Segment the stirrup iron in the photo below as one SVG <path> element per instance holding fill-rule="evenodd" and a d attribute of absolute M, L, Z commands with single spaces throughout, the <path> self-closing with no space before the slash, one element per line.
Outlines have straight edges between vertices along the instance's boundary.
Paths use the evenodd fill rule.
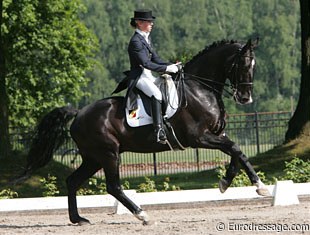
<path fill-rule="evenodd" d="M 155 132 L 156 136 L 156 142 L 161 144 L 165 144 L 167 143 L 167 139 L 166 134 L 163 128 L 162 127 L 158 127 L 158 129 L 157 127 Z"/>

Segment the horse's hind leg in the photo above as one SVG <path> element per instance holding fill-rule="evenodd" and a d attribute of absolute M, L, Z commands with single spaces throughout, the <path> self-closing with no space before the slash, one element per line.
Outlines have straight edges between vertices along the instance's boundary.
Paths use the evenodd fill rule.
<path fill-rule="evenodd" d="M 83 160 L 81 166 L 68 177 L 66 183 L 67 183 L 68 193 L 68 203 L 69 217 L 71 222 L 73 223 L 77 223 L 80 225 L 87 223 L 90 223 L 89 220 L 79 216 L 78 210 L 77 207 L 76 192 L 83 183 L 83 182 L 89 178 L 98 171 L 102 167 L 95 163 L 94 162 L 88 161 Z"/>
<path fill-rule="evenodd" d="M 120 183 L 119 166 L 119 157 L 117 154 L 111 153 L 105 158 L 103 169 L 104 168 L 106 179 L 107 189 L 108 193 L 115 197 L 121 203 L 140 220 L 142 220 L 144 225 L 149 224 L 149 219 L 147 214 L 125 195 L 123 191 Z"/>

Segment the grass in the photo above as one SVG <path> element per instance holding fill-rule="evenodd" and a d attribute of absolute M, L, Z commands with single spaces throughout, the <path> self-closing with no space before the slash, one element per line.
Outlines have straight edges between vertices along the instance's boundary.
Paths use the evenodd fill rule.
<path fill-rule="evenodd" d="M 21 184 L 15 185 L 11 185 L 9 182 L 17 176 L 21 174 L 25 165 L 25 154 L 21 153 L 13 153 L 10 159 L 6 160 L 0 158 L 0 192 L 4 189 L 10 188 L 14 191 L 18 192 L 18 196 L 21 198 L 26 197 L 42 197 L 42 191 L 40 179 L 45 178 L 49 175 L 47 174 L 53 175 L 57 177 L 57 184 L 59 188 L 63 195 L 67 194 L 66 193 L 66 188 L 65 181 L 66 177 L 72 173 L 72 169 L 57 162 L 52 161 L 46 166 L 40 169 L 32 175 L 33 176 Z"/>
<path fill-rule="evenodd" d="M 7 185 L 10 180 L 21 172 L 25 163 L 25 154 L 19 153 L 13 153 L 10 159 L 6 160 L 0 159 L 0 191 L 9 188 L 19 193 L 19 197 L 38 197 L 42 196 L 42 192 L 40 179 L 48 176 L 48 174 L 56 176 L 60 195 L 66 195 L 65 178 L 70 175 L 72 171 L 69 167 L 65 166 L 59 162 L 53 161 L 46 166 L 36 172 L 30 179 L 19 185 Z M 283 171 L 285 166 L 285 161 L 289 161 L 295 157 L 305 160 L 310 159 L 310 134 L 306 134 L 299 137 L 299 138 L 288 143 L 274 148 L 266 152 L 250 158 L 250 160 L 256 171 L 261 171 L 265 173 L 267 180 L 271 180 L 275 177 L 278 178 L 283 175 Z M 216 171 L 214 169 L 205 171 L 192 173 L 185 173 L 165 175 L 153 176 L 149 177 L 159 186 L 169 177 L 169 184 L 178 186 L 182 189 L 192 189 L 211 188 L 218 180 Z M 139 177 L 137 178 L 126 178 L 121 181 L 129 180 L 131 190 L 139 187 L 137 186 L 146 180 L 144 177 Z"/>
<path fill-rule="evenodd" d="M 305 161 L 310 159 L 310 134 L 307 135 L 303 135 L 296 139 L 286 144 L 277 147 L 255 157 L 251 158 L 251 162 L 256 171 L 262 170 L 266 175 L 270 180 L 273 176 L 277 178 L 283 174 L 283 170 L 285 167 L 285 162 L 291 160 L 296 157 L 297 157 Z"/>
<path fill-rule="evenodd" d="M 218 182 L 217 173 L 213 170 L 210 170 L 206 171 L 197 172 L 189 173 L 183 173 L 152 176 L 147 176 L 152 180 L 153 180 L 158 187 L 161 188 L 163 184 L 163 182 L 167 181 L 167 178 L 169 178 L 169 184 L 172 185 L 179 186 L 182 190 L 197 189 L 211 188 L 215 187 L 213 185 Z M 145 177 L 138 177 L 136 178 L 126 178 L 122 179 L 123 183 L 126 179 L 130 183 L 130 187 L 134 189 L 137 189 L 139 185 L 143 182 L 145 182 Z"/>

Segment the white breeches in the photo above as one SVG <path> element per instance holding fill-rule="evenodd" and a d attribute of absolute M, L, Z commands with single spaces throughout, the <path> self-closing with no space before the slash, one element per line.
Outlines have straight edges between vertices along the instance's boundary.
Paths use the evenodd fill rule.
<path fill-rule="evenodd" d="M 146 69 L 144 69 L 136 85 L 136 87 L 148 96 L 150 97 L 154 96 L 157 100 L 162 101 L 162 96 L 161 92 L 157 86 L 155 85 L 158 84 L 159 84 L 161 78 L 153 76 L 150 70 Z"/>

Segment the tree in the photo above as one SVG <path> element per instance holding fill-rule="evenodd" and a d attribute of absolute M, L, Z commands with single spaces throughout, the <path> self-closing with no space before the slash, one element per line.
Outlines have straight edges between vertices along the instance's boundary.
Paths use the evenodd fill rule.
<path fill-rule="evenodd" d="M 260 37 L 260 42 L 259 46 L 255 52 L 257 60 L 255 76 L 254 93 L 255 97 L 253 106 L 254 110 L 259 111 L 289 110 L 290 106 L 290 98 L 292 95 L 297 102 L 298 98 L 298 89 L 300 78 L 299 74 L 300 70 L 300 28 L 298 24 L 299 14 L 299 6 L 298 1 L 261 0 L 253 2 L 253 16 L 254 28 Z"/>
<path fill-rule="evenodd" d="M 113 79 L 111 75 L 110 62 L 110 57 L 107 52 L 109 47 L 113 44 L 114 38 L 118 36 L 112 34 L 112 28 L 114 21 L 110 25 L 109 19 L 110 17 L 106 9 L 111 2 L 92 0 L 84 0 L 84 4 L 87 9 L 88 10 L 79 15 L 81 19 L 84 22 L 88 29 L 92 31 L 96 36 L 99 42 L 99 50 L 95 53 L 96 61 L 92 70 L 86 74 L 90 77 L 90 82 L 85 89 L 86 92 L 90 93 L 90 96 L 83 97 L 83 100 L 78 103 L 82 106 L 90 103 L 94 101 L 111 95 L 111 92 L 115 89 L 116 85 L 115 79 Z M 120 75 L 121 73 L 119 70 L 118 72 Z"/>
<path fill-rule="evenodd" d="M 0 143 L 8 148 L 8 126 L 7 117 L 11 125 L 28 127 L 34 125 L 38 119 L 52 108 L 70 103 L 77 103 L 85 93 L 82 89 L 89 83 L 84 73 L 91 68 L 91 60 L 96 43 L 95 38 L 81 22 L 79 18 L 79 12 L 84 8 L 79 0 L 43 0 L 1 0 L 1 11 L 1 71 L 0 78 L 1 100 L 0 107 L 1 111 L 0 120 Z M 2 156 L 7 155 L 1 147 Z"/>
<path fill-rule="evenodd" d="M 8 156 L 10 151 L 10 141 L 9 137 L 8 120 L 8 99 L 6 87 L 6 76 L 5 55 L 5 48 L 3 36 L 3 31 L 2 27 L 3 17 L 2 11 L 3 7 L 3 0 L 0 0 L 0 158 L 2 158 Z"/>
<path fill-rule="evenodd" d="M 310 123 L 310 79 L 310 17 L 310 0 L 300 0 L 300 4 L 301 18 L 300 22 L 301 24 L 301 42 L 302 60 L 301 73 L 300 94 L 298 103 L 294 114 L 290 120 L 288 130 L 287 130 L 285 139 L 288 141 L 297 137 L 303 132 L 305 127 Z"/>

